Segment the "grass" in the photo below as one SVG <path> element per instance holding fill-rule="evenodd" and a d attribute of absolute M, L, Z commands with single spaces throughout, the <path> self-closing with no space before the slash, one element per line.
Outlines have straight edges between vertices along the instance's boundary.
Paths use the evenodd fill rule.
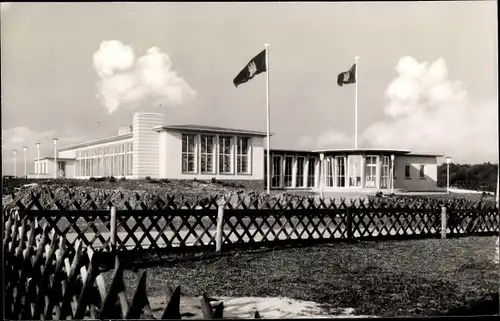
<path fill-rule="evenodd" d="M 498 266 L 491 263 L 496 237 L 469 237 L 465 238 L 378 242 L 363 242 L 355 244 L 337 243 L 319 246 L 273 250 L 268 249 L 239 251 L 217 257 L 198 254 L 196 258 L 188 255 L 164 257 L 163 265 L 148 268 L 148 293 L 150 297 L 164 296 L 165 284 L 181 285 L 182 295 L 197 296 L 204 291 L 213 296 L 284 296 L 296 299 L 316 301 L 334 309 L 352 307 L 357 314 L 383 316 L 416 316 L 493 314 L 498 313 Z M 125 272 L 125 282 L 131 291 L 138 281 L 139 270 Z M 106 272 L 108 280 L 111 272 Z"/>

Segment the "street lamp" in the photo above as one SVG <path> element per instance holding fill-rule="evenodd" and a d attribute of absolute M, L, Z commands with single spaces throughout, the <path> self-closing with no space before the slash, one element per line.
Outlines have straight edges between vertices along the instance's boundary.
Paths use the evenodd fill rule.
<path fill-rule="evenodd" d="M 23 147 L 24 153 L 24 170 L 25 178 L 27 178 L 27 149 L 29 149 L 25 146 Z"/>
<path fill-rule="evenodd" d="M 17 177 L 17 173 L 16 164 L 17 160 L 16 159 L 17 150 L 11 150 L 13 151 L 14 163 L 14 177 Z"/>
<path fill-rule="evenodd" d="M 57 138 L 55 138 L 53 139 L 54 147 L 54 178 L 57 179 L 58 175 L 57 156 Z"/>
<path fill-rule="evenodd" d="M 322 178 L 320 182 L 320 196 L 322 200 L 323 198 L 323 189 L 325 181 L 325 172 L 324 167 L 325 169 L 324 162 L 324 153 L 320 153 L 321 169 L 321 170 L 322 175 L 321 176 Z"/>
<path fill-rule="evenodd" d="M 394 165 L 395 155 L 393 154 L 390 155 L 391 163 L 391 194 L 394 194 Z"/>
<path fill-rule="evenodd" d="M 40 162 L 39 164 L 40 160 L 40 143 L 38 142 L 36 143 L 37 149 L 37 164 L 36 168 L 37 176 L 38 180 L 40 177 Z"/>
<path fill-rule="evenodd" d="M 450 192 L 449 187 L 449 167 L 452 160 L 451 161 L 451 157 L 446 157 L 447 169 L 447 194 L 451 193 Z"/>

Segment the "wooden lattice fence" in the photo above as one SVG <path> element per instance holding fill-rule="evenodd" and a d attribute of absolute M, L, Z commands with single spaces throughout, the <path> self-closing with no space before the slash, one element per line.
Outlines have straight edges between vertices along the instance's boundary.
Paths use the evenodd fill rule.
<path fill-rule="evenodd" d="M 128 199 L 122 192 L 103 193 L 96 196 L 59 193 L 55 195 L 48 189 L 42 189 L 39 194 L 20 195 L 7 207 L 6 216 L 19 213 L 21 221 L 35 221 L 41 226 L 47 226 L 55 231 L 55 235 L 65 237 L 70 254 L 74 249 L 76 240 L 82 240 L 86 246 L 104 251 L 147 250 L 189 251 L 212 250 L 227 247 L 265 246 L 281 244 L 309 244 L 342 240 L 379 240 L 474 235 L 494 235 L 498 230 L 498 210 L 483 203 L 459 200 L 446 202 L 433 200 L 426 203 L 421 199 L 390 202 L 382 198 L 360 199 L 349 202 L 343 199 L 322 199 L 289 195 L 267 199 L 252 195 L 237 194 L 232 197 L 215 196 L 205 199 L 191 202 L 171 196 L 149 198 L 148 202 L 142 201 L 138 194 Z M 116 209 L 114 216 L 110 213 L 112 208 Z M 446 233 L 442 233 L 444 225 Z"/>
<path fill-rule="evenodd" d="M 5 315 L 7 319 L 16 320 L 38 319 L 43 320 L 89 319 L 124 319 L 155 318 L 152 311 L 146 287 L 146 271 L 141 274 L 139 281 L 131 298 L 127 296 L 126 288 L 123 278 L 123 266 L 117 258 L 111 283 L 106 284 L 102 275 L 103 269 L 103 262 L 110 253 L 95 252 L 78 240 L 72 255 L 67 249 L 67 243 L 65 239 L 49 232 L 48 224 L 42 229 L 32 220 L 23 220 L 12 218 L 7 219 L 3 244 L 5 259 Z M 180 285 L 173 289 L 167 285 L 165 309 L 155 319 L 181 319 L 183 315 L 180 310 Z M 223 318 L 224 302 L 214 305 L 204 292 L 201 298 L 202 315 L 206 319 Z"/>

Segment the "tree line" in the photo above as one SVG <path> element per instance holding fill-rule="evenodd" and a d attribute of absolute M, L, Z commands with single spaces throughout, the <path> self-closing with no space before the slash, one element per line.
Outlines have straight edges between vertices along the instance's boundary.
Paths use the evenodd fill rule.
<path fill-rule="evenodd" d="M 488 163 L 469 165 L 471 164 L 450 164 L 450 186 L 459 188 L 484 191 L 495 192 L 497 186 L 498 164 L 494 164 L 487 162 Z M 441 187 L 446 187 L 447 181 L 447 164 L 445 163 L 438 167 L 437 185 Z"/>

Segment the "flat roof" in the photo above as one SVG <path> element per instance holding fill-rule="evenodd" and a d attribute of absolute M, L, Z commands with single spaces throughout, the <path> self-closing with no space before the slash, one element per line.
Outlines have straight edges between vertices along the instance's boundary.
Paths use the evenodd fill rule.
<path fill-rule="evenodd" d="M 430 157 L 443 157 L 445 156 L 440 154 L 426 153 L 415 153 L 411 152 L 413 153 L 407 154 L 407 156 L 413 156 Z"/>
<path fill-rule="evenodd" d="M 376 148 L 347 148 L 343 149 L 326 149 L 314 150 L 314 152 L 322 152 L 329 153 L 327 152 L 342 153 L 346 153 L 365 152 L 370 152 L 387 153 L 402 154 L 406 154 L 410 153 L 410 150 L 400 149 L 377 148 Z"/>
<path fill-rule="evenodd" d="M 165 126 L 158 126 L 152 129 L 158 132 L 161 131 L 171 130 L 172 131 L 197 131 L 218 133 L 235 134 L 239 134 L 255 136 L 267 136 L 267 133 L 259 131 L 257 131 L 242 129 L 227 128 L 211 126 L 193 125 L 169 125 Z"/>
<path fill-rule="evenodd" d="M 40 161 L 43 160 L 54 160 L 54 157 L 44 157 L 39 159 Z M 64 158 L 58 157 L 57 160 L 75 160 L 75 158 Z M 37 161 L 38 159 L 36 158 L 33 160 Z"/>
<path fill-rule="evenodd" d="M 282 152 L 287 153 L 285 152 L 296 153 L 315 153 L 314 151 L 305 149 L 282 149 L 284 148 L 276 149 L 272 148 L 271 147 L 270 152 Z M 264 151 L 267 151 L 267 148 L 264 148 Z"/>
<path fill-rule="evenodd" d="M 77 144 L 70 145 L 59 148 L 56 149 L 59 151 L 65 151 L 89 146 L 98 144 L 107 143 L 123 139 L 127 139 L 132 137 L 133 133 L 125 133 L 127 134 L 118 135 L 109 137 L 85 142 Z"/>

